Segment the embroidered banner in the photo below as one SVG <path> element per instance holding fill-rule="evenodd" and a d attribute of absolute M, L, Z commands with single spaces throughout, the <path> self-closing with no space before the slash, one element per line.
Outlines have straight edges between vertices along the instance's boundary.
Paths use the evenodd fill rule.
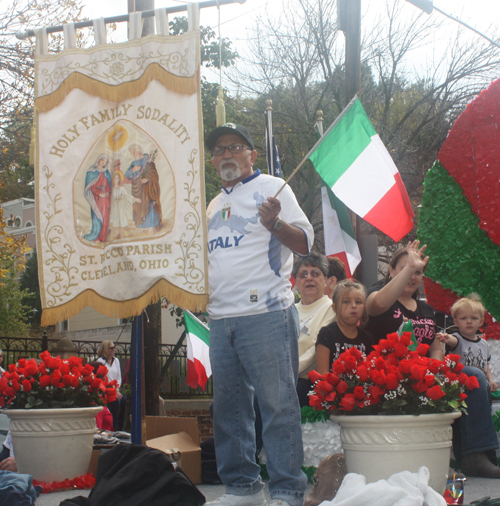
<path fill-rule="evenodd" d="M 49 325 L 71 317 L 90 304 L 103 314 L 122 318 L 138 314 L 149 304 L 163 296 L 177 305 L 196 311 L 204 310 L 208 298 L 204 183 L 203 138 L 199 69 L 199 31 L 179 36 L 150 36 L 121 44 L 102 45 L 86 50 L 68 49 L 57 55 L 37 55 L 35 72 L 36 156 L 35 160 L 39 277 L 43 311 L 41 325 Z"/>

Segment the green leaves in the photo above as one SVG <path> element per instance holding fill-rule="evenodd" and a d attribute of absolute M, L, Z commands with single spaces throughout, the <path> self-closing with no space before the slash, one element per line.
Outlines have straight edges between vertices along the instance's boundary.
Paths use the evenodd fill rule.
<path fill-rule="evenodd" d="M 498 298 L 498 288 L 500 284 L 500 247 L 492 241 L 479 226 L 479 219 L 473 212 L 460 187 L 441 164 L 437 161 L 427 175 L 424 184 L 424 191 L 419 219 L 418 238 L 428 246 L 426 253 L 431 258 L 425 275 L 463 297 L 473 292 L 479 293 L 486 308 L 496 319 L 500 320 L 500 298 Z"/>

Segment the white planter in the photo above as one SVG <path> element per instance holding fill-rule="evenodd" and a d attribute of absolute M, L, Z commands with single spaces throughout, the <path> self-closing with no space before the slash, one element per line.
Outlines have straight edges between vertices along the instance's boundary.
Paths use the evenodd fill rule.
<path fill-rule="evenodd" d="M 61 481 L 81 476 L 87 473 L 92 453 L 93 439 L 96 427 L 95 416 L 103 407 L 92 407 L 90 408 L 41 409 L 8 409 L 3 411 L 10 419 L 10 425 L 15 459 L 19 472 L 32 475 L 37 480 L 46 482 Z"/>
<path fill-rule="evenodd" d="M 426 466 L 430 473 L 429 485 L 440 494 L 443 494 L 447 481 L 451 449 L 452 432 L 451 423 L 462 414 L 461 412 L 443 414 L 372 416 L 331 416 L 341 427 L 341 439 L 348 472 L 364 475 L 369 483 L 388 478 L 393 474 L 405 470 L 416 473 L 421 466 Z"/>

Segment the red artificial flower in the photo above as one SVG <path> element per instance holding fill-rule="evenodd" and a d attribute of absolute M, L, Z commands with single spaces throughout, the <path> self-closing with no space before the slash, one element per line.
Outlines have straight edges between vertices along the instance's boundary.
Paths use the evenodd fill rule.
<path fill-rule="evenodd" d="M 71 386 L 72 384 L 72 376 L 68 374 L 64 374 L 66 375 L 63 375 L 62 380 L 65 386 Z"/>
<path fill-rule="evenodd" d="M 395 354 L 397 358 L 402 358 L 406 356 L 408 352 L 408 347 L 400 343 L 397 343 L 394 348 Z"/>
<path fill-rule="evenodd" d="M 357 365 L 357 362 L 354 356 L 350 355 L 345 358 L 345 368 L 347 372 L 351 372 L 355 370 Z"/>
<path fill-rule="evenodd" d="M 340 381 L 336 388 L 338 393 L 343 394 L 348 390 L 348 384 L 344 381 Z"/>
<path fill-rule="evenodd" d="M 395 332 L 387 335 L 387 340 L 394 343 L 399 343 L 400 339 L 399 334 Z"/>
<path fill-rule="evenodd" d="M 39 382 L 41 387 L 45 388 L 51 385 L 51 376 L 47 375 L 42 375 L 40 378 Z"/>
<path fill-rule="evenodd" d="M 48 351 L 45 351 L 40 354 L 40 359 L 44 360 L 43 361 L 47 360 L 52 357 Z"/>
<path fill-rule="evenodd" d="M 465 387 L 469 390 L 476 389 L 474 388 L 479 388 L 479 383 L 476 377 L 474 376 L 469 376 L 465 383 Z"/>
<path fill-rule="evenodd" d="M 453 369 L 456 374 L 460 374 L 464 368 L 466 366 L 460 362 L 458 362 Z"/>
<path fill-rule="evenodd" d="M 355 405 L 355 396 L 352 394 L 346 394 L 342 399 L 340 402 L 340 409 L 344 411 L 352 411 Z"/>
<path fill-rule="evenodd" d="M 381 370 L 385 369 L 386 365 L 386 362 L 384 358 L 383 357 L 379 357 L 375 359 L 375 365 L 376 369 Z"/>
<path fill-rule="evenodd" d="M 316 386 L 316 390 L 322 391 L 321 392 L 326 395 L 334 390 L 333 384 L 332 386 L 329 382 L 322 380 L 324 381 L 320 381 Z"/>
<path fill-rule="evenodd" d="M 345 368 L 344 363 L 339 360 L 337 360 L 333 363 L 332 368 L 332 369 L 335 374 L 340 375 L 346 372 Z"/>
<path fill-rule="evenodd" d="M 353 393 L 356 399 L 357 399 L 361 400 L 365 398 L 365 394 L 364 389 L 362 386 L 355 386 L 354 389 Z"/>
<path fill-rule="evenodd" d="M 82 371 L 81 371 L 83 376 L 88 376 L 93 373 L 94 370 L 93 367 L 89 364 L 88 363 L 83 367 Z"/>
<path fill-rule="evenodd" d="M 4 395 L 9 398 L 12 397 L 14 397 L 16 394 L 15 390 L 9 386 L 5 388 Z"/>
<path fill-rule="evenodd" d="M 45 362 L 47 367 L 50 369 L 54 369 L 52 370 L 58 369 L 59 366 L 61 361 L 61 360 L 59 356 L 57 357 L 52 357 L 46 362 Z"/>
<path fill-rule="evenodd" d="M 361 382 L 365 383 L 368 379 L 368 370 L 366 366 L 367 365 L 359 365 L 357 370 L 357 374 Z"/>
<path fill-rule="evenodd" d="M 66 375 L 68 375 L 70 372 L 70 368 L 68 364 L 64 362 L 61 361 L 58 367 L 58 369 L 63 376 Z"/>
<path fill-rule="evenodd" d="M 353 356 L 358 362 L 362 357 L 362 352 L 355 347 L 351 347 L 349 351 L 351 356 Z"/>
<path fill-rule="evenodd" d="M 427 390 L 426 395 L 429 399 L 433 400 L 437 400 L 446 395 L 446 394 L 441 388 L 439 385 L 435 385 Z"/>
<path fill-rule="evenodd" d="M 27 360 L 23 358 L 18 361 L 18 367 L 20 367 L 24 369 L 27 365 Z"/>
<path fill-rule="evenodd" d="M 16 380 L 12 380 L 11 382 L 11 386 L 13 390 L 17 392 L 18 391 L 21 389 L 21 384 Z"/>
<path fill-rule="evenodd" d="M 385 385 L 386 381 L 386 377 L 384 371 L 382 370 L 375 369 L 370 371 L 370 378 L 375 384 L 380 385 Z"/>
<path fill-rule="evenodd" d="M 325 398 L 325 401 L 329 402 L 333 402 L 336 398 L 337 396 L 337 392 L 333 391 L 332 392 L 328 394 Z"/>
<path fill-rule="evenodd" d="M 464 392 L 460 392 L 459 395 L 460 400 L 463 401 L 467 398 L 467 394 Z"/>
<path fill-rule="evenodd" d="M 386 377 L 386 385 L 387 389 L 391 390 L 395 390 L 398 388 L 399 384 L 398 380 L 395 374 L 388 374 Z"/>
<path fill-rule="evenodd" d="M 427 354 L 430 347 L 430 346 L 426 344 L 420 343 L 417 347 L 415 351 L 417 352 L 417 354 L 423 357 L 425 357 Z"/>
<path fill-rule="evenodd" d="M 22 381 L 22 385 L 24 393 L 25 392 L 30 392 L 32 389 L 32 384 L 26 379 Z"/>
<path fill-rule="evenodd" d="M 406 375 L 410 375 L 411 371 L 411 361 L 407 359 L 404 359 L 399 362 L 399 369 L 402 374 Z"/>
<path fill-rule="evenodd" d="M 425 385 L 428 387 L 432 387 L 434 384 L 435 380 L 435 376 L 433 375 L 425 375 L 423 379 L 424 379 Z"/>
<path fill-rule="evenodd" d="M 39 371 L 38 365 L 36 361 L 34 359 L 30 359 L 27 364 L 26 369 L 27 373 L 31 375 L 32 376 L 36 375 Z"/>
<path fill-rule="evenodd" d="M 421 379 L 421 380 L 413 384 L 412 389 L 413 387 L 413 390 L 419 393 L 423 393 L 426 392 L 428 388 L 425 383 L 423 379 Z"/>
<path fill-rule="evenodd" d="M 400 338 L 400 340 L 399 342 L 405 346 L 409 346 L 411 342 L 411 339 L 412 333 L 407 331 L 405 332 L 403 332 Z"/>
<path fill-rule="evenodd" d="M 425 375 L 427 371 L 427 369 L 428 368 L 414 364 L 412 365 L 411 366 L 411 378 L 415 380 L 422 380 Z"/>
<path fill-rule="evenodd" d="M 323 409 L 322 404 L 323 401 L 316 395 L 310 395 L 309 398 L 309 405 L 317 410 Z"/>
<path fill-rule="evenodd" d="M 308 377 L 310 381 L 314 384 L 318 381 L 324 378 L 323 377 L 323 376 L 315 370 L 313 370 L 308 373 Z"/>
<path fill-rule="evenodd" d="M 339 377 L 335 374 L 330 372 L 325 375 L 324 374 L 324 379 L 330 383 L 331 385 L 336 386 L 339 382 L 340 381 Z"/>
<path fill-rule="evenodd" d="M 16 364 L 10 364 L 8 368 L 9 372 L 12 373 L 16 372 L 17 371 L 17 367 Z"/>
<path fill-rule="evenodd" d="M 108 368 L 104 365 L 100 365 L 96 373 L 97 375 L 102 377 L 106 377 L 108 373 Z"/>

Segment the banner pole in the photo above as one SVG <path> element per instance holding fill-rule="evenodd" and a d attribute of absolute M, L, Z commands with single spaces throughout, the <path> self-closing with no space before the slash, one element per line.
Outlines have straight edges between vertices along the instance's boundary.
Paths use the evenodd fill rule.
<path fill-rule="evenodd" d="M 143 351 L 143 318 L 142 313 L 135 317 L 132 324 L 131 364 L 132 378 L 132 410 L 131 435 L 133 444 L 143 444 L 142 439 L 142 373 Z"/>

